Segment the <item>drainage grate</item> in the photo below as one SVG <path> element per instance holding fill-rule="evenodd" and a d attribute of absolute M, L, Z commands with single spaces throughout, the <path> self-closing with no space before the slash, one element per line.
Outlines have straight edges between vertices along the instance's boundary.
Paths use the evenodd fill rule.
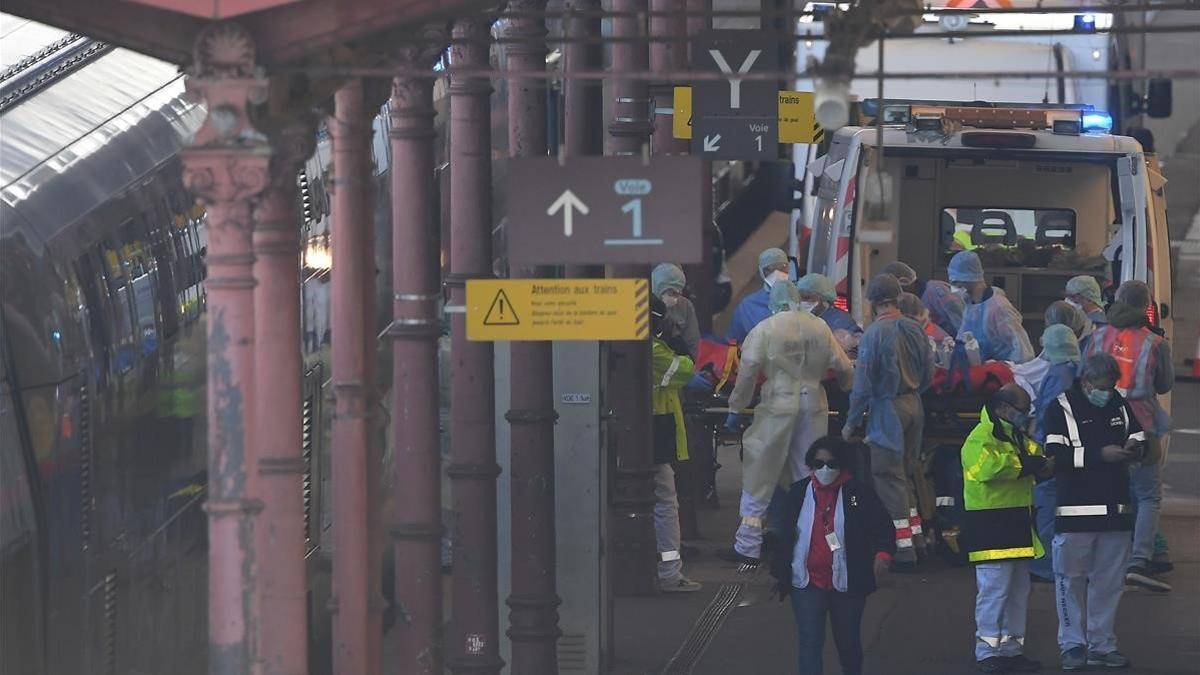
<path fill-rule="evenodd" d="M 697 620 L 683 643 L 661 671 L 661 675 L 687 675 L 691 673 L 701 658 L 745 588 L 745 582 L 723 584 L 713 599 Z"/>

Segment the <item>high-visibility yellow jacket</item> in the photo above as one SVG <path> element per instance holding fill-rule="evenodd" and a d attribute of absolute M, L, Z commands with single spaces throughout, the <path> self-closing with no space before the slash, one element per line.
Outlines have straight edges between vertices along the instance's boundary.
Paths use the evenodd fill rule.
<path fill-rule="evenodd" d="M 692 378 L 695 366 L 690 356 L 677 354 L 664 342 L 655 338 L 652 342 L 652 411 L 654 415 L 672 414 L 675 421 L 676 459 L 683 462 L 689 458 L 685 426 L 679 392 Z"/>
<path fill-rule="evenodd" d="M 1034 531 L 1031 511 L 1034 480 L 1032 475 L 1021 476 L 1021 454 L 1042 456 L 1042 450 L 1033 440 L 1023 435 L 1018 436 L 1009 422 L 992 415 L 987 407 L 980 413 L 980 421 L 967 438 L 961 450 L 965 515 L 963 538 L 971 562 L 1040 557 L 1045 553 Z"/>

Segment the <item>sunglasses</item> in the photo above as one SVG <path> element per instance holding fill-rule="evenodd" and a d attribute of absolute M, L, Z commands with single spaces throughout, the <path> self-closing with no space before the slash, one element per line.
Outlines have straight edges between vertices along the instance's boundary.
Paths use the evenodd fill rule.
<path fill-rule="evenodd" d="M 835 460 L 827 461 L 815 459 L 812 464 L 812 469 L 819 469 L 827 467 L 833 469 L 839 468 L 839 463 Z"/>

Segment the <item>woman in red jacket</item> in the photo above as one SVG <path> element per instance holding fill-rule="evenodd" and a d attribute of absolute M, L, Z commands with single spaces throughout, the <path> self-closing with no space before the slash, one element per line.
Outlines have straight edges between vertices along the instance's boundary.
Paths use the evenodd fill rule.
<path fill-rule="evenodd" d="M 816 440 L 805 456 L 813 475 L 791 486 L 786 502 L 791 526 L 782 533 L 778 555 L 772 556 L 772 570 L 781 598 L 790 597 L 797 623 L 800 674 L 821 673 L 826 621 L 830 620 L 844 675 L 862 674 L 861 620 L 867 596 L 876 589 L 876 574 L 886 570 L 895 550 L 894 527 L 872 487 L 854 478 L 851 446 L 838 437 L 829 436 Z"/>

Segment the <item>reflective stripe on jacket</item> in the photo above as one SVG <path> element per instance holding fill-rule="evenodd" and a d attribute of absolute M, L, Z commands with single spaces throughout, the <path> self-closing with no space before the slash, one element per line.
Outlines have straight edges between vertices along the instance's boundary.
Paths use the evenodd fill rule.
<path fill-rule="evenodd" d="M 970 562 L 1041 557 L 1044 552 L 1040 541 L 1033 531 L 1031 511 L 1034 479 L 1032 475 L 1021 476 L 1021 455 L 1042 455 L 1041 448 L 1028 437 L 1016 435 L 1011 424 L 994 416 L 986 407 L 980 414 L 980 421 L 967 438 L 961 452 L 964 487 L 964 536 Z"/>

